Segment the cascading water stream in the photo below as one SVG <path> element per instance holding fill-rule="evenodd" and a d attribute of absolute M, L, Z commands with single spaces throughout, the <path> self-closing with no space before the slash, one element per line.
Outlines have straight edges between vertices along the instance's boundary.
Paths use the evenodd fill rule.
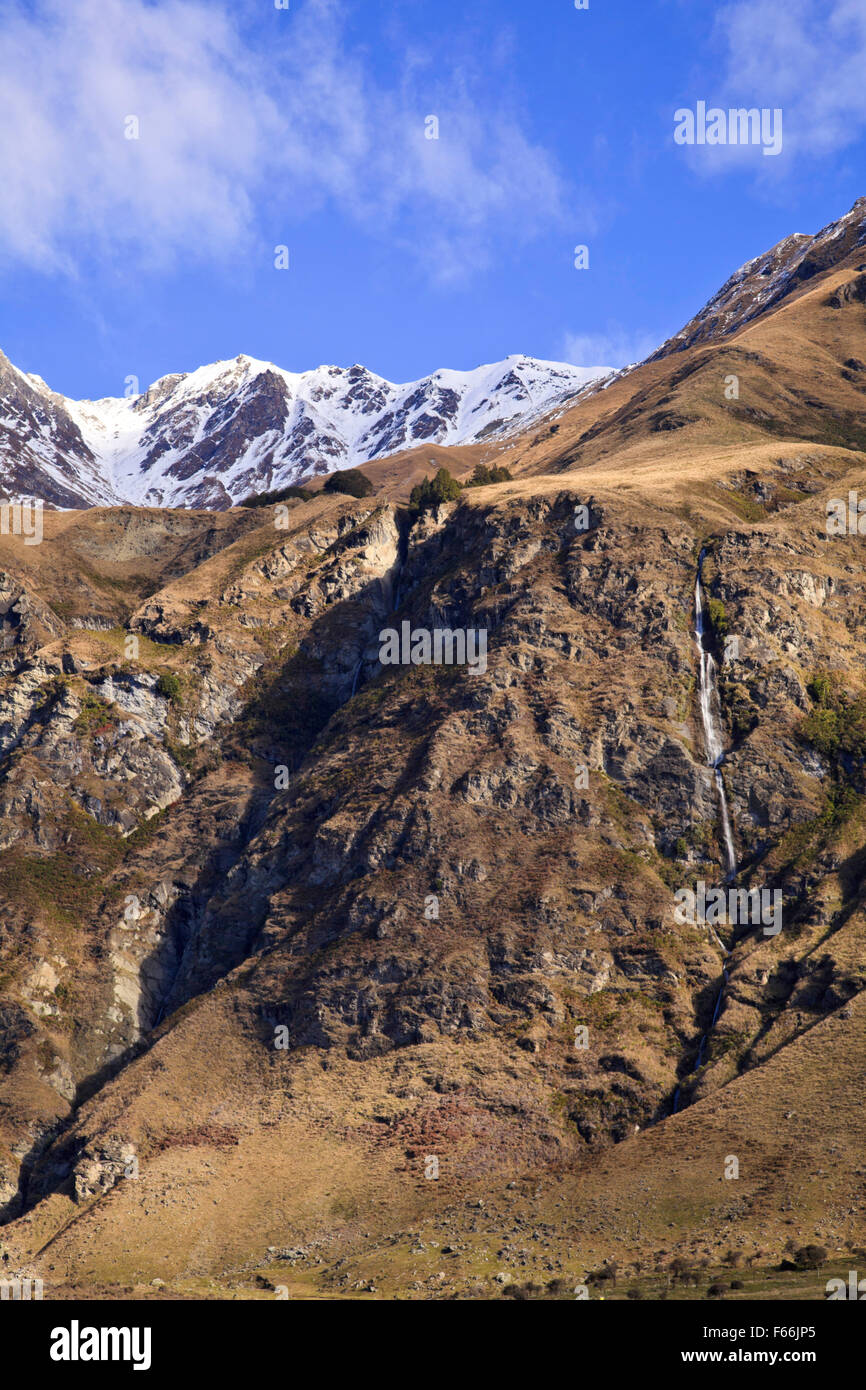
<path fill-rule="evenodd" d="M 717 684 L 715 659 L 705 644 L 705 624 L 702 593 L 702 569 L 705 551 L 701 550 L 695 587 L 695 638 L 699 656 L 699 696 L 708 765 L 713 769 L 719 801 L 726 858 L 726 881 L 733 879 L 737 867 L 732 828 L 725 789 L 721 771 L 724 755 L 721 733 L 720 706 Z"/>
<path fill-rule="evenodd" d="M 715 660 L 705 643 L 705 625 L 702 586 L 702 569 L 705 553 L 702 549 L 699 558 L 695 589 L 695 637 L 699 658 L 699 697 L 706 749 L 707 763 L 713 770 L 719 802 L 726 859 L 725 881 L 730 882 L 736 874 L 737 865 L 731 820 L 721 770 L 724 754 Z M 692 1075 L 700 1069 L 709 1035 L 717 1022 L 728 979 L 727 967 L 723 967 L 722 979 L 709 1028 L 701 1037 Z M 729 953 L 712 925 L 708 923 L 708 928 L 725 958 Z M 673 1113 L 678 1112 L 681 1087 L 676 1088 L 673 1103 Z"/>

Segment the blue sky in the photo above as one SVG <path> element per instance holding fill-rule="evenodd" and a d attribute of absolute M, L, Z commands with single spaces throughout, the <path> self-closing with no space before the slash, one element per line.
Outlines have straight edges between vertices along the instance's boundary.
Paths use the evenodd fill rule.
<path fill-rule="evenodd" d="M 441 366 L 468 368 L 518 352 L 587 365 L 618 365 L 643 354 L 680 327 L 738 265 L 793 231 L 815 231 L 866 193 L 866 7 L 861 0 L 593 0 L 580 12 L 571 0 L 292 0 L 285 11 L 269 0 L 7 0 L 0 13 L 4 190 L 0 206 L 0 346 L 15 363 L 72 397 L 121 394 L 130 375 L 145 387 L 159 376 L 244 352 L 294 370 L 359 361 L 392 380 L 410 380 Z M 682 147 L 673 142 L 674 110 L 698 103 L 783 108 L 782 154 L 765 158 L 760 148 Z M 589 246 L 589 269 L 574 270 L 575 245 Z M 289 270 L 275 269 L 275 246 L 289 247 Z M 425 118 L 438 116 L 439 140 L 425 140 Z M 126 139 L 130 115 L 138 119 L 138 139 Z"/>

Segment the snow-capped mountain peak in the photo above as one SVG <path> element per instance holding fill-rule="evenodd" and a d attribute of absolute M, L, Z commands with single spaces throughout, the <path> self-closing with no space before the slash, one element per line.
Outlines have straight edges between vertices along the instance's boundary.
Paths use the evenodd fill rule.
<path fill-rule="evenodd" d="M 144 392 L 123 397 L 73 401 L 53 393 L 40 377 L 22 373 L 0 358 L 0 464 L 6 493 L 19 489 L 62 507 L 124 501 L 146 505 L 226 508 L 254 492 L 270 490 L 426 443 L 465 444 L 511 433 L 609 376 L 609 368 L 584 368 L 517 355 L 465 372 L 442 368 L 416 381 L 396 385 L 357 363 L 348 368 L 327 364 L 299 374 L 241 353 L 236 358 L 161 377 Z"/>

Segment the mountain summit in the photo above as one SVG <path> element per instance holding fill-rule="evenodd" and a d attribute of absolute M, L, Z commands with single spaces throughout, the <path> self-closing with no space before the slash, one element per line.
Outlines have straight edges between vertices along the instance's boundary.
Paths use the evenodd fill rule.
<path fill-rule="evenodd" d="M 299 375 L 245 355 L 158 380 L 143 394 L 92 401 L 72 401 L 51 391 L 39 377 L 22 373 L 0 354 L 0 485 L 7 495 L 33 494 L 61 507 L 130 502 L 141 505 L 225 509 L 252 493 L 292 484 L 310 475 L 328 473 L 423 444 L 468 444 L 510 433 L 564 403 L 609 374 L 608 368 L 584 368 L 517 355 L 467 372 L 442 369 L 409 384 L 394 384 L 357 364 L 348 369 L 325 365 Z"/>
<path fill-rule="evenodd" d="M 851 253 L 862 246 L 866 252 L 866 197 L 860 197 L 843 217 L 830 223 L 814 235 L 796 234 L 787 236 L 769 250 L 742 265 L 689 323 L 674 337 L 668 340 L 649 360 L 687 349 L 710 339 L 729 336 L 762 314 L 770 311 L 816 276 L 840 264 Z"/>
<path fill-rule="evenodd" d="M 76 402 L 52 391 L 39 376 L 20 371 L 0 352 L 0 496 L 40 496 L 50 505 L 72 508 L 122 503 L 224 510 L 250 496 L 425 445 L 470 445 L 513 437 L 550 412 L 575 405 L 634 372 L 634 366 L 615 373 L 607 367 L 580 367 L 517 355 L 465 372 L 443 369 L 410 383 L 394 384 L 359 364 L 346 368 L 327 364 L 299 374 L 245 355 L 161 378 L 140 395 Z M 812 236 L 795 233 L 739 268 L 680 332 L 665 342 L 646 362 L 659 363 L 695 348 L 721 343 L 806 290 L 819 277 L 866 252 L 866 198 L 858 199 L 849 212 Z"/>

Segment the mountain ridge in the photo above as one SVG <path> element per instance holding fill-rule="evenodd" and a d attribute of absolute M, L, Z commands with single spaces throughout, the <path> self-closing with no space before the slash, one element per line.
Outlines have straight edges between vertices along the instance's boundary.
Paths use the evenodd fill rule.
<path fill-rule="evenodd" d="M 5 408 L 0 431 L 0 479 L 9 489 L 31 482 L 26 491 L 59 506 L 127 503 L 223 509 L 254 493 L 367 462 L 423 443 L 464 444 L 500 437 L 567 402 L 611 376 L 608 368 L 584 368 L 517 355 L 464 372 L 443 368 L 410 383 L 393 383 L 357 363 L 350 368 L 324 365 L 303 373 L 290 373 L 272 363 L 241 354 L 236 358 L 161 377 L 143 393 L 76 402 L 51 390 L 40 377 L 22 371 L 0 356 L 0 390 Z M 9 464 L 19 454 L 30 468 L 30 477 Z"/>
<path fill-rule="evenodd" d="M 394 384 L 358 363 L 348 368 L 327 364 L 297 374 L 246 354 L 159 378 L 145 391 L 127 396 L 75 401 L 53 391 L 38 374 L 22 372 L 0 352 L 0 490 L 8 496 L 39 496 L 50 506 L 69 508 L 124 504 L 226 510 L 252 495 L 425 447 L 495 446 L 499 451 L 546 416 L 569 411 L 650 366 L 674 360 L 691 349 L 723 345 L 853 256 L 866 254 L 866 198 L 860 197 L 848 212 L 812 235 L 794 233 L 740 266 L 682 329 L 641 362 L 621 368 L 581 367 L 517 354 L 465 371 L 442 368 L 414 381 Z M 673 423 L 662 408 L 659 429 Z"/>
<path fill-rule="evenodd" d="M 866 196 L 857 199 L 848 213 L 830 222 L 813 235 L 798 233 L 788 235 L 766 251 L 748 260 L 738 268 L 679 333 L 669 339 L 645 360 L 654 361 L 716 337 L 728 336 L 777 305 L 800 286 L 844 259 L 854 249 L 863 246 L 866 255 L 866 200 Z"/>

